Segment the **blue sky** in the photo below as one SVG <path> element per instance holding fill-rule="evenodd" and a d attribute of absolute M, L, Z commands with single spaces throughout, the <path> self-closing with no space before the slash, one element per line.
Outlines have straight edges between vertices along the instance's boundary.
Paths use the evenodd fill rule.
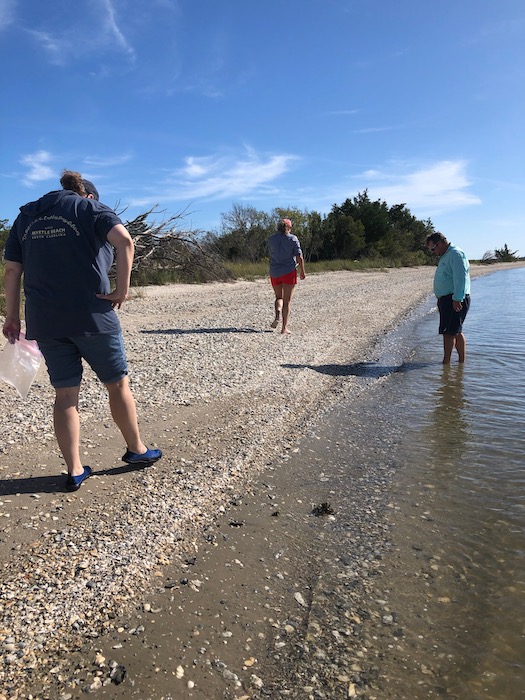
<path fill-rule="evenodd" d="M 334 205 L 368 188 L 371 199 L 384 199 L 389 205 L 405 203 L 417 217 L 430 220 L 473 259 L 505 243 L 525 256 L 525 143 L 525 5 L 522 0 L 141 0 L 52 0 L 0 0 L 0 54 L 3 68 L 0 143 L 0 217 L 13 221 L 20 205 L 56 188 L 63 168 L 78 170 L 96 184 L 106 205 L 125 207 L 128 219 L 156 204 L 169 215 L 186 210 L 186 228 L 216 230 L 234 202 L 264 210 L 292 206 L 325 214 Z"/>

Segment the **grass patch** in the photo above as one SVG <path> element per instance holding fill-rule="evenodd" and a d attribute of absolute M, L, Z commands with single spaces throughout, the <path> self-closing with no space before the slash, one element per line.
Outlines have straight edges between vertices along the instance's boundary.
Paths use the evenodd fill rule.
<path fill-rule="evenodd" d="M 418 265 L 423 263 L 419 260 L 416 262 L 401 260 L 396 260 L 380 258 L 376 259 L 352 260 L 340 259 L 305 263 L 306 274 L 317 274 L 332 271 L 364 271 L 375 269 L 396 268 L 413 264 Z M 241 279 L 252 281 L 258 278 L 269 276 L 269 261 L 265 260 L 257 263 L 237 262 L 229 262 L 224 265 L 234 279 Z"/>
<path fill-rule="evenodd" d="M 132 288 L 150 285 L 163 285 L 173 283 L 177 283 L 181 281 L 178 271 L 172 270 L 159 270 L 140 270 L 132 272 L 130 285 L 131 283 Z"/>
<path fill-rule="evenodd" d="M 242 279 L 252 281 L 255 279 L 268 276 L 269 272 L 269 261 L 262 261 L 257 263 L 241 262 L 226 262 L 225 265 L 226 269 L 233 279 Z"/>

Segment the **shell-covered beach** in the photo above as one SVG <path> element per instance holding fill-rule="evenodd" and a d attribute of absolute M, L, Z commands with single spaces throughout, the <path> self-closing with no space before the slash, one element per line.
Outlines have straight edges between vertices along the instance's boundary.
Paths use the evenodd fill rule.
<path fill-rule="evenodd" d="M 210 618 L 221 619 L 224 611 L 213 608 L 218 584 L 206 579 L 206 556 L 215 573 L 225 558 L 219 539 L 241 550 L 242 513 L 255 513 L 267 470 L 284 467 L 313 422 L 335 404 L 367 390 L 354 374 L 328 371 L 332 367 L 374 360 L 374 344 L 432 292 L 433 267 L 312 274 L 299 284 L 293 301 L 289 337 L 272 330 L 273 294 L 268 281 L 150 287 L 134 290 L 120 314 L 143 440 L 162 449 L 165 457 L 149 469 L 136 469 L 120 462 L 125 446 L 111 419 L 104 389 L 86 368 L 81 396 L 82 453 L 95 474 L 74 495 L 64 492 L 64 467 L 53 435 L 52 414 L 53 393 L 43 367 L 24 402 L 9 385 L 0 384 L 0 507 L 2 570 L 0 598 L 0 698 L 75 698 L 88 691 L 104 697 L 178 698 L 262 698 L 271 684 L 264 671 L 279 661 L 279 651 L 262 666 L 252 651 L 268 634 L 253 618 L 250 642 L 222 627 L 206 636 L 184 614 L 195 596 Z M 269 487 L 270 520 L 257 512 L 257 537 L 243 554 L 249 562 L 230 552 L 233 565 L 243 567 L 244 610 L 251 591 L 267 586 L 257 567 L 265 545 L 264 524 L 279 520 Z M 315 680 L 298 688 L 281 688 L 287 697 L 357 697 L 365 691 L 352 680 L 351 667 L 358 662 L 349 639 L 346 662 L 335 673 L 347 695 L 323 695 Z M 296 625 L 289 615 L 269 614 L 263 625 L 280 631 L 283 641 L 301 629 L 301 616 L 307 607 L 311 618 L 319 602 L 287 587 L 299 610 Z M 170 632 L 170 650 L 148 676 L 141 658 L 157 644 Z M 214 644 L 228 645 L 229 663 L 220 660 Z M 472 276 L 489 273 L 502 266 L 473 267 Z M 370 539 L 381 539 L 381 532 L 370 525 Z M 167 595 L 180 617 L 167 611 Z M 436 329 L 436 357 L 440 358 L 441 342 Z M 358 569 L 359 553 L 347 552 Z M 277 536 L 269 524 L 267 542 Z M 201 566 L 200 577 L 192 575 L 196 564 Z"/>

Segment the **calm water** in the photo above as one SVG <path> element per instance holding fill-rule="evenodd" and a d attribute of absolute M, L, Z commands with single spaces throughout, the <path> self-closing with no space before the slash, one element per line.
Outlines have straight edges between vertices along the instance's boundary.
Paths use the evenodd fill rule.
<path fill-rule="evenodd" d="M 473 281 L 472 305 L 464 327 L 467 343 L 467 363 L 458 367 L 456 357 L 450 367 L 441 366 L 442 339 L 437 334 L 437 313 L 431 301 L 422 309 L 420 318 L 405 324 L 394 338 L 387 340 L 379 366 L 396 366 L 396 356 L 405 354 L 405 362 L 385 380 L 381 400 L 390 406 L 388 424 L 397 436 L 395 494 L 401 506 L 400 527 L 405 536 L 405 551 L 400 554 L 401 571 L 393 582 L 400 590 L 392 595 L 405 612 L 406 634 L 404 663 L 395 664 L 396 685 L 403 685 L 415 668 L 428 665 L 432 655 L 440 661 L 430 686 L 441 690 L 441 695 L 464 700 L 525 698 L 525 424 L 525 268 L 497 272 Z"/>
<path fill-rule="evenodd" d="M 465 324 L 468 362 L 444 367 L 435 300 L 430 298 L 381 343 L 369 361 L 351 364 L 309 365 L 308 370 L 332 375 L 342 399 L 322 416 L 298 450 L 286 457 L 286 469 L 280 463 L 270 479 L 283 500 L 302 505 L 287 522 L 286 551 L 296 552 L 297 568 L 311 585 L 313 601 L 310 617 L 330 641 L 319 635 L 303 663 L 326 651 L 326 668 L 314 667 L 326 699 L 350 697 L 344 678 L 357 678 L 358 690 L 373 700 L 514 700 L 525 699 L 525 426 L 525 268 L 495 272 L 473 280 L 471 308 Z M 336 671 L 331 625 L 356 612 L 364 618 L 363 629 L 349 634 L 350 661 Z M 323 523 L 301 517 L 301 507 L 330 501 L 335 517 Z M 303 668 L 295 675 L 294 664 L 285 685 L 298 677 L 316 676 L 312 668 Z M 340 577 L 346 566 L 360 572 L 351 583 Z M 392 626 L 384 622 L 385 612 L 391 613 Z M 336 646 L 345 648 L 341 634 Z M 363 598 L 353 596 L 354 585 Z"/>

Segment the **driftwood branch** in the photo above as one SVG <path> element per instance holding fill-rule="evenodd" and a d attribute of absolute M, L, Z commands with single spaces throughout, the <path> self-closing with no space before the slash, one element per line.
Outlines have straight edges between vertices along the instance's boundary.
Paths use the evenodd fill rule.
<path fill-rule="evenodd" d="M 230 276 L 220 258 L 208 247 L 200 243 L 199 238 L 201 231 L 188 229 L 185 225 L 187 210 L 168 217 L 155 206 L 125 224 L 134 242 L 135 249 L 133 272 L 140 273 L 141 277 L 147 278 L 148 272 L 169 271 L 180 271 L 184 281 L 227 280 Z M 157 217 L 161 216 L 160 220 L 150 220 L 151 217 Z M 118 212 L 121 217 L 123 212 Z"/>

